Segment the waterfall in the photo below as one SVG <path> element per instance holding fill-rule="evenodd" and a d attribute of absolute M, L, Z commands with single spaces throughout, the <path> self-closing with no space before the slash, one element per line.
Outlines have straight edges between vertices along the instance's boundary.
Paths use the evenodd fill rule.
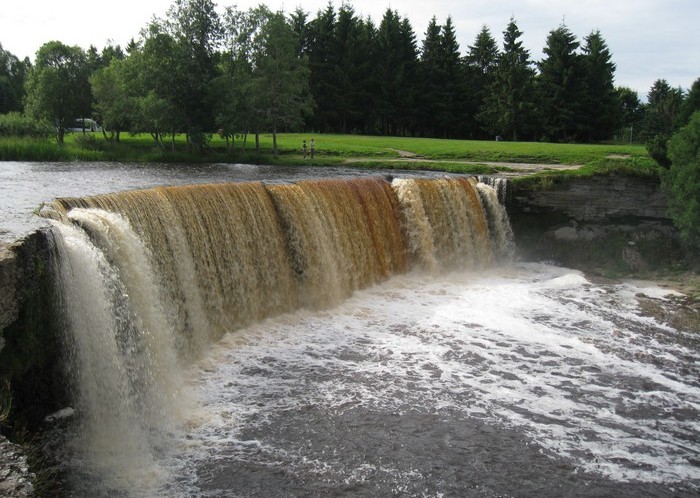
<path fill-rule="evenodd" d="M 487 185 L 493 188 L 499 203 L 503 204 L 507 203 L 511 194 L 511 183 L 507 178 L 479 175 L 477 178 L 479 182 Z"/>
<path fill-rule="evenodd" d="M 432 272 L 483 267 L 513 252 L 512 236 L 504 210 L 492 188 L 473 179 L 395 180 L 391 183 L 382 178 L 357 179 L 304 181 L 287 185 L 240 183 L 166 187 L 81 198 L 58 198 L 53 205 L 54 233 L 57 243 L 56 271 L 61 290 L 59 298 L 68 330 L 66 344 L 78 410 L 85 428 L 83 438 L 88 458 L 97 461 L 119 457 L 122 466 L 144 470 L 150 466 L 159 435 L 172 429 L 181 402 L 178 372 L 209 344 L 231 331 L 272 316 L 302 308 L 321 309 L 336 305 L 355 291 L 411 270 Z"/>
<path fill-rule="evenodd" d="M 84 211 L 71 213 L 71 217 L 90 227 L 90 231 L 100 235 L 110 253 L 103 252 L 91 241 L 86 232 L 75 226 L 58 223 L 53 230 L 58 256 L 54 269 L 60 282 L 58 298 L 65 325 L 70 331 L 64 338 L 68 359 L 66 367 L 81 421 L 78 439 L 75 443 L 80 448 L 76 457 L 85 461 L 87 466 L 112 480 L 111 486 L 122 486 L 138 482 L 143 484 L 158 474 L 152 451 L 161 435 L 172 428 L 173 415 L 178 408 L 171 402 L 179 387 L 174 351 L 170 343 L 173 338 L 155 290 L 148 266 L 144 266 L 146 250 L 135 237 L 130 236 L 123 220 L 111 214 Z M 126 228 L 127 235 L 118 232 L 119 228 Z M 121 244 L 135 244 L 127 248 Z"/>
<path fill-rule="evenodd" d="M 499 260 L 509 260 L 513 258 L 515 254 L 515 240 L 505 207 L 499 199 L 498 191 L 486 184 L 480 182 L 476 186 L 486 213 L 495 257 Z M 501 191 L 505 192 L 505 186 Z"/>

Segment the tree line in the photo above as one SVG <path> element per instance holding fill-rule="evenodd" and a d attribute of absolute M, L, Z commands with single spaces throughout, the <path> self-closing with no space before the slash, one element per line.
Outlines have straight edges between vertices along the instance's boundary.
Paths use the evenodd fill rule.
<path fill-rule="evenodd" d="M 607 140 L 650 141 L 650 151 L 663 161 L 667 139 L 700 107 L 700 78 L 689 91 L 671 87 L 665 79 L 656 80 L 643 104 L 634 89 L 614 86 L 615 67 L 610 50 L 600 32 L 594 30 L 581 41 L 563 24 L 549 32 L 541 61 L 533 61 L 522 41 L 523 34 L 513 17 L 507 24 L 500 45 L 485 25 L 462 54 L 451 17 L 442 24 L 431 18 L 420 46 L 410 21 L 388 8 L 377 26 L 371 18 L 361 18 L 347 2 L 337 9 L 331 3 L 312 18 L 300 8 L 288 16 L 261 6 L 244 11 L 229 6 L 219 15 L 213 0 L 175 0 L 165 16 L 154 19 L 125 47 L 109 45 L 100 52 L 93 46 L 86 50 L 56 41 L 47 42 L 38 51 L 33 66 L 28 59 L 22 61 L 0 47 L 0 114 L 15 111 L 53 123 L 59 143 L 77 118 L 92 117 L 102 126 L 106 139 L 117 143 L 122 132 L 149 132 L 158 148 L 174 148 L 174 135 L 184 133 L 191 149 L 202 150 L 214 131 L 220 133 L 232 148 L 235 141 L 261 132 L 308 131 L 430 137 L 572 142 L 597 142 Z"/>

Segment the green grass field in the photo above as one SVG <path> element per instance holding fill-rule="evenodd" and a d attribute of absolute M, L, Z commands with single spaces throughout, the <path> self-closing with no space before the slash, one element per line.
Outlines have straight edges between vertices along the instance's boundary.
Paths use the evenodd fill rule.
<path fill-rule="evenodd" d="M 381 169 L 419 169 L 465 173 L 494 173 L 498 171 L 511 171 L 524 164 L 551 165 L 551 170 L 558 170 L 557 165 L 586 166 L 575 173 L 558 171 L 557 174 L 606 174 L 618 169 L 625 173 L 649 174 L 657 169 L 643 145 L 599 145 L 480 141 L 301 133 L 278 134 L 279 159 L 274 159 L 272 153 L 272 137 L 269 133 L 260 136 L 261 154 L 255 154 L 254 136 L 250 134 L 244 149 L 241 137 L 236 139 L 233 151 L 227 151 L 225 140 L 214 134 L 204 155 L 186 151 L 184 135 L 175 136 L 176 151 L 158 150 L 149 134 L 134 135 L 122 134 L 120 144 L 108 144 L 99 133 L 88 134 L 74 133 L 66 135 L 64 146 L 59 147 L 54 140 L 44 141 L 10 138 L 0 139 L 0 161 L 109 161 L 132 162 L 228 162 L 278 164 L 282 165 L 313 164 L 318 166 L 346 164 L 350 166 Z M 312 139 L 316 141 L 316 156 L 313 161 L 303 159 L 301 151 L 302 141 Z"/>
<path fill-rule="evenodd" d="M 500 162 L 551 164 L 583 164 L 612 155 L 617 156 L 648 157 L 644 145 L 597 145 L 483 141 L 434 139 L 345 135 L 283 134 L 278 137 L 278 143 L 282 152 L 299 152 L 304 139 L 315 138 L 318 154 L 351 157 L 399 158 L 399 151 L 409 152 L 418 156 L 422 159 L 439 160 L 458 160 Z M 271 137 L 267 135 L 261 137 L 267 147 L 271 147 Z"/>

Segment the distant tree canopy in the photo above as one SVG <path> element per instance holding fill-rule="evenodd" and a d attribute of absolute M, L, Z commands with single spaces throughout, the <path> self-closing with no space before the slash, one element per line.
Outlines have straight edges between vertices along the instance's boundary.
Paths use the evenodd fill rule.
<path fill-rule="evenodd" d="M 459 138 L 596 142 L 614 139 L 648 141 L 651 155 L 668 168 L 667 141 L 700 107 L 700 84 L 698 80 L 688 92 L 659 79 L 650 90 L 645 105 L 631 88 L 615 87 L 615 63 L 601 32 L 593 31 L 581 41 L 563 24 L 549 32 L 540 62 L 532 60 L 522 41 L 523 34 L 513 17 L 506 25 L 500 44 L 485 25 L 462 53 L 452 19 L 431 19 L 419 43 L 410 21 L 389 8 L 378 22 L 358 16 L 350 3 L 343 2 L 338 10 L 330 3 L 313 17 L 299 7 L 289 16 L 262 6 L 244 11 L 229 6 L 220 15 L 213 0 L 175 0 L 163 18 L 155 18 L 123 49 L 111 45 L 104 49 L 71 47 L 54 40 L 39 49 L 34 67 L 0 48 L 0 114 L 18 110 L 53 123 L 60 142 L 68 125 L 77 118 L 92 117 L 103 126 L 105 138 L 116 143 L 122 131 L 149 132 L 158 148 L 174 147 L 174 134 L 185 133 L 189 149 L 204 150 L 212 133 L 219 131 L 232 147 L 241 136 L 244 148 L 249 133 L 308 130 L 328 132 Z"/>
<path fill-rule="evenodd" d="M 36 63 L 28 78 L 26 108 L 28 114 L 38 119 L 45 119 L 55 124 L 57 141 L 62 144 L 66 129 L 70 127 L 77 117 L 87 117 L 91 113 L 92 99 L 89 82 L 89 72 L 86 53 L 80 48 L 76 46 L 70 47 L 58 41 L 52 41 L 42 46 L 37 54 Z"/>
<path fill-rule="evenodd" d="M 669 201 L 669 212 L 685 240 L 696 247 L 700 247 L 700 111 L 696 111 L 689 119 L 688 123 L 672 136 L 668 143 L 668 154 L 670 161 L 670 167 L 662 176 L 662 185 L 667 193 Z"/>
<path fill-rule="evenodd" d="M 31 68 L 31 64 L 28 58 L 21 60 L 9 52 L 5 51 L 0 43 L 0 114 L 15 112 L 19 112 L 23 110 L 23 102 L 25 94 L 25 85 L 27 77 Z"/>

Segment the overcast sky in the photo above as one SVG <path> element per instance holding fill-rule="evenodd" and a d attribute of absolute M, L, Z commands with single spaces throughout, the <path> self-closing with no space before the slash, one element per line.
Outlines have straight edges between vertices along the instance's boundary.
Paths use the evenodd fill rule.
<path fill-rule="evenodd" d="M 638 91 L 643 101 L 654 80 L 665 78 L 672 86 L 687 89 L 700 75 L 700 36 L 697 29 L 700 16 L 700 0 L 401 0 L 357 0 L 349 2 L 360 16 L 370 16 L 378 25 L 387 7 L 410 19 L 420 45 L 430 18 L 435 16 L 441 25 L 450 14 L 455 25 L 462 53 L 466 52 L 483 25 L 487 26 L 501 47 L 503 31 L 513 15 L 523 34 L 522 38 L 534 61 L 541 60 L 548 33 L 563 23 L 581 40 L 593 30 L 600 30 L 610 49 L 617 67 L 615 84 L 621 86 L 628 86 Z M 116 2 L 86 2 L 82 0 L 3 0 L 4 6 L 0 10 L 0 42 L 4 48 L 20 58 L 29 57 L 33 60 L 37 50 L 45 42 L 55 40 L 85 48 L 92 44 L 100 49 L 110 41 L 124 46 L 132 37 L 138 38 L 139 32 L 153 16 L 163 17 L 173 0 L 120 0 Z M 328 0 L 294 0 L 266 2 L 241 0 L 220 0 L 217 6 L 237 5 L 241 10 L 264 2 L 273 10 L 281 9 L 288 13 L 299 6 L 313 17 L 328 4 Z M 342 0 L 333 0 L 337 11 Z"/>

